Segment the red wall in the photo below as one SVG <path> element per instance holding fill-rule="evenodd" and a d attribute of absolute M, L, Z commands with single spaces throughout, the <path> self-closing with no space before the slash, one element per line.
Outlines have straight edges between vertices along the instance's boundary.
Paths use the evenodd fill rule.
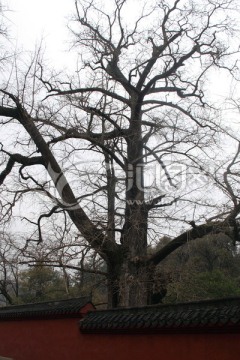
<path fill-rule="evenodd" d="M 170 334 L 124 334 L 120 335 L 94 334 L 82 334 L 79 330 L 79 319 L 32 320 L 10 321 L 4 321 L 0 322 L 0 356 L 10 357 L 16 360 L 116 360 L 155 360 L 159 359 L 166 360 L 236 360 L 240 359 L 240 334 Z"/>

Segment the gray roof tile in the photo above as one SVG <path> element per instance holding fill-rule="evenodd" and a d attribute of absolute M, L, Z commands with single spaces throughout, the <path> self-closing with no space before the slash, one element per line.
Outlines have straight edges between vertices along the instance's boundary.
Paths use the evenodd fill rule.
<path fill-rule="evenodd" d="M 71 316 L 78 314 L 80 311 L 86 304 L 91 302 L 90 297 L 82 297 L 78 298 L 63 300 L 59 300 L 37 303 L 29 304 L 13 306 L 4 307 L 0 308 L 0 320 L 8 320 L 13 319 L 11 320 L 26 318 L 43 318 L 41 317 L 48 318 L 54 316 L 62 316 L 66 315 Z"/>
<path fill-rule="evenodd" d="M 135 331 L 158 330 L 160 331 L 171 330 L 195 329 L 193 328 L 204 329 L 208 328 L 210 329 L 217 328 L 222 329 L 227 327 L 236 328 L 236 325 L 240 332 L 240 297 L 236 298 L 231 298 L 215 300 L 210 300 L 169 305 L 150 306 L 137 308 L 122 308 L 110 310 L 101 310 L 88 313 L 86 317 L 81 321 L 80 326 L 82 332 L 112 332 Z"/>

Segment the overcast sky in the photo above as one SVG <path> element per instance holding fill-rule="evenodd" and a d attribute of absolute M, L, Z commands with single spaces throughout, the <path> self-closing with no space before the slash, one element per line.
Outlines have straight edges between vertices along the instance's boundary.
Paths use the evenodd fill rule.
<path fill-rule="evenodd" d="M 6 12 L 6 17 L 9 19 L 8 26 L 11 37 L 18 48 L 22 47 L 26 50 L 33 50 L 36 45 L 40 43 L 41 39 L 46 47 L 46 55 L 48 59 L 54 62 L 63 63 L 69 47 L 68 41 L 70 39 L 67 27 L 68 20 L 74 12 L 74 0 L 43 0 L 39 1 L 33 0 L 4 0 L 4 4 L 8 7 L 9 11 Z"/>

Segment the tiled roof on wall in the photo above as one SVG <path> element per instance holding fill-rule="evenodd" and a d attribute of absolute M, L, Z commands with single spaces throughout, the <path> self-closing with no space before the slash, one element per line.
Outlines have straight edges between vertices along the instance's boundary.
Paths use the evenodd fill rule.
<path fill-rule="evenodd" d="M 151 306 L 139 308 L 118 309 L 110 310 L 101 310 L 93 312 L 89 312 L 85 318 L 80 323 L 81 331 L 86 333 L 101 332 L 138 332 L 161 331 L 165 332 L 182 331 L 191 331 L 195 330 L 204 331 L 210 331 L 214 329 L 219 331 L 223 331 L 227 328 L 236 331 L 240 331 L 240 298 L 228 298 L 230 299 L 213 300 L 185 303 L 170 305 L 165 305 Z"/>
<path fill-rule="evenodd" d="M 58 300 L 46 302 L 21 305 L 4 307 L 0 308 L 0 320 L 6 320 L 28 318 L 43 318 L 41 317 L 47 318 L 57 316 L 65 316 L 65 315 L 69 316 L 78 314 L 84 306 L 91 302 L 91 299 L 88 297 L 80 297 L 82 298 L 77 298 L 65 300 Z"/>

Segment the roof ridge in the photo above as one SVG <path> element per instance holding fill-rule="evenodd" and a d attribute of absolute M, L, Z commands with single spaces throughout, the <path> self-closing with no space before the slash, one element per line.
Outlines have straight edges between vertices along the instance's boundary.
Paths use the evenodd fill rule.
<path fill-rule="evenodd" d="M 231 303 L 240 301 L 240 296 L 238 297 L 227 297 L 216 299 L 210 299 L 191 301 L 187 302 L 171 303 L 162 303 L 158 304 L 141 306 L 137 307 L 121 307 L 110 309 L 97 309 L 97 312 L 109 312 L 130 311 L 136 311 L 147 310 L 165 308 L 171 308 L 182 307 L 180 306 L 186 307 L 198 305 L 202 306 L 207 305 L 211 306 L 210 305 L 214 306 L 215 305 L 224 303 L 231 302 Z"/>
<path fill-rule="evenodd" d="M 41 302 L 37 302 L 21 304 L 17 304 L 0 307 L 0 311 L 11 309 L 11 310 L 22 307 L 29 307 L 33 306 L 50 304 L 59 303 L 69 302 L 75 300 L 80 300 L 78 301 L 86 300 L 86 302 L 91 302 L 91 297 L 89 296 L 82 296 L 84 297 L 80 297 L 65 299 L 58 299 L 46 301 Z"/>
<path fill-rule="evenodd" d="M 27 318 L 46 318 L 60 316 L 80 316 L 82 307 L 83 309 L 87 304 L 91 304 L 90 308 L 94 308 L 92 303 L 90 297 L 82 297 L 78 298 L 75 298 L 45 302 L 41 302 L 37 303 L 27 304 L 11 306 L 0 308 L 0 320 L 16 319 Z"/>

